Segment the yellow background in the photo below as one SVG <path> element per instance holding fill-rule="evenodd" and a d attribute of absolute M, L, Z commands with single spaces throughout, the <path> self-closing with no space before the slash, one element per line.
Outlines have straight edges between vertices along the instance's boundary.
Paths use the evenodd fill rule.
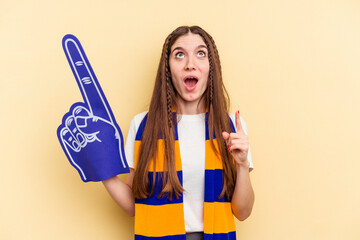
<path fill-rule="evenodd" d="M 282 0 L 198 1 L 192 0 L 174 1 L 170 0 L 158 1 L 19 1 L 1 0 L 0 5 L 0 74 L 1 82 L 0 107 L 1 111 L 0 128 L 1 165 L 0 170 L 0 239 L 88 239 L 133 239 L 133 221 L 110 198 L 101 183 L 83 183 L 75 170 L 68 162 L 57 139 L 56 130 L 72 104 L 83 100 L 62 49 L 61 40 L 65 34 L 72 33 L 80 39 L 125 137 L 132 116 L 147 109 L 164 38 L 179 25 L 200 25 L 214 37 L 220 53 L 225 83 L 231 97 L 231 111 L 239 110 L 247 123 L 255 168 L 251 175 L 256 197 L 253 213 L 245 222 L 236 222 L 238 239 L 317 240 L 360 239 L 360 160 L 360 2 L 356 0 Z"/>

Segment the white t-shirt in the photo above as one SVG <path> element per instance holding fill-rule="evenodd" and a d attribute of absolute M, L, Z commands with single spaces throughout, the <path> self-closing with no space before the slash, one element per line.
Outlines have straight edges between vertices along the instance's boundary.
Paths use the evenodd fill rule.
<path fill-rule="evenodd" d="M 178 115 L 179 122 L 178 125 L 178 132 L 183 178 L 183 185 L 184 191 L 183 196 L 184 210 L 185 228 L 186 232 L 200 232 L 204 231 L 203 207 L 204 201 L 204 189 L 205 157 L 205 113 L 194 115 Z M 147 113 L 146 111 L 135 116 L 132 120 L 130 124 L 128 135 L 126 142 L 125 151 L 127 161 L 130 168 L 134 168 L 134 157 L 135 139 L 138 128 L 141 122 Z M 249 145 L 248 160 L 250 164 L 250 168 L 253 168 L 253 164 Z M 244 120 L 240 118 L 245 133 L 248 134 L 246 124 Z M 229 114 L 234 124 L 235 124 L 235 114 Z"/>

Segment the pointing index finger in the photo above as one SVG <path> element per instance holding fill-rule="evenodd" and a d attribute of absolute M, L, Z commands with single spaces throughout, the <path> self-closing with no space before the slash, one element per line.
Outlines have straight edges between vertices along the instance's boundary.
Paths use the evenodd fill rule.
<path fill-rule="evenodd" d="M 79 41 L 75 36 L 69 34 L 64 36 L 63 41 L 63 45 L 64 51 L 77 82 L 84 100 L 90 111 L 93 115 L 101 117 L 111 122 L 115 122 L 113 120 L 112 113 L 104 94 L 96 77 L 81 45 Z"/>
<path fill-rule="evenodd" d="M 240 114 L 238 110 L 235 115 L 236 129 L 237 132 L 241 133 L 245 133 L 242 127 L 241 121 L 240 118 Z"/>

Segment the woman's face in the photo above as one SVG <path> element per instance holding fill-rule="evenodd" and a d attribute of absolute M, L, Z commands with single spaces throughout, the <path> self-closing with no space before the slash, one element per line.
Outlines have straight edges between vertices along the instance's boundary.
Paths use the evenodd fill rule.
<path fill-rule="evenodd" d="M 209 67 L 208 50 L 201 36 L 197 34 L 189 33 L 178 38 L 172 46 L 170 50 L 169 63 L 173 85 L 174 85 L 179 97 L 179 102 L 182 106 L 190 104 L 198 104 L 199 101 L 206 89 L 209 75 Z"/>

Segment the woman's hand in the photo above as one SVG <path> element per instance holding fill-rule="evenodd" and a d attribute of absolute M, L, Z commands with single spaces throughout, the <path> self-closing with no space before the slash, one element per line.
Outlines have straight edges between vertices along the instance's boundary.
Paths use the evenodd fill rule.
<path fill-rule="evenodd" d="M 248 137 L 243 129 L 241 124 L 239 111 L 237 111 L 235 115 L 236 129 L 236 133 L 232 132 L 233 133 L 227 133 L 225 130 L 222 134 L 225 141 L 226 141 L 227 147 L 230 152 L 234 158 L 236 163 L 238 167 L 240 166 L 244 166 L 249 167 L 249 162 L 247 158 L 247 156 L 249 148 L 249 144 Z"/>

